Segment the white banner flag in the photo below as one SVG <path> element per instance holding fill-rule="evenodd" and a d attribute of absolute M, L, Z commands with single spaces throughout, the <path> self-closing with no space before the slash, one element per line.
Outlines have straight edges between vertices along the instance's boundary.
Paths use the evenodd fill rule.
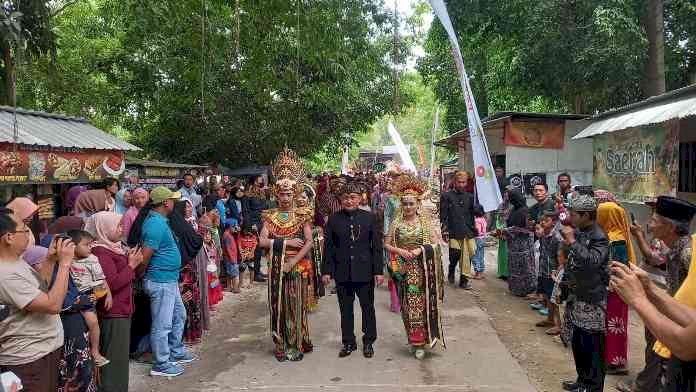
<path fill-rule="evenodd" d="M 349 172 L 349 149 L 347 145 L 343 147 L 343 150 L 341 164 L 341 174 L 346 176 Z"/>
<path fill-rule="evenodd" d="M 399 154 L 402 162 L 402 168 L 415 174 L 417 171 L 409 152 L 404 144 L 400 135 L 391 121 L 389 121 L 388 128 L 388 132 L 393 142 L 397 148 Z"/>
<path fill-rule="evenodd" d="M 461 52 L 454 29 L 449 16 L 444 0 L 429 0 L 432 8 L 448 34 L 451 43 L 455 63 L 458 71 L 467 109 L 468 126 L 472 149 L 476 187 L 479 202 L 487 212 L 496 210 L 502 202 L 502 196 L 494 172 L 481 122 L 471 89 L 468 76 L 465 69 Z"/>

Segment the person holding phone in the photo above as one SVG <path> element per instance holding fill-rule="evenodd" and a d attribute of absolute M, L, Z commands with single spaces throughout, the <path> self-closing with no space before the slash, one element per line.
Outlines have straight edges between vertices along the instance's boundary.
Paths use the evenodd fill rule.
<path fill-rule="evenodd" d="M 616 203 L 613 195 L 606 191 L 597 190 L 594 195 L 598 203 L 597 216 L 597 222 L 607 235 L 609 242 L 609 261 L 616 261 L 626 264 L 635 264 L 636 259 L 630 233 L 630 227 L 628 214 L 620 205 Z M 617 293 L 609 292 L 607 299 L 607 314 L 606 318 L 607 328 L 606 333 L 605 360 L 607 364 L 607 374 L 624 375 L 628 373 L 627 367 L 628 351 L 628 305 L 620 299 Z"/>
<path fill-rule="evenodd" d="M 97 257 L 112 295 L 112 306 L 108 308 L 101 303 L 98 307 L 101 333 L 100 346 L 104 355 L 110 360 L 110 364 L 101 369 L 101 391 L 105 392 L 128 391 L 129 367 L 129 353 L 131 318 L 134 308 L 132 299 L 136 268 L 143 262 L 142 249 L 138 247 L 128 250 L 121 244 L 122 230 L 120 222 L 121 216 L 108 212 L 94 214 L 95 238 L 91 251 L 93 255 Z"/>
<path fill-rule="evenodd" d="M 689 228 L 696 211 L 696 205 L 684 200 L 668 196 L 660 196 L 648 205 L 655 209 L 648 223 L 648 230 L 652 233 L 654 238 L 663 242 L 670 249 L 666 256 L 666 273 L 667 293 L 673 297 L 688 275 L 692 257 L 692 243 Z M 666 360 L 660 356 L 652 349 L 656 340 L 652 332 L 647 327 L 645 333 L 646 341 L 645 364 L 644 368 L 637 376 L 633 383 L 619 382 L 616 386 L 617 390 L 624 392 L 650 392 L 658 390 L 663 367 L 666 366 Z M 631 230 L 641 246 L 641 250 L 646 254 L 646 246 L 645 235 L 638 225 L 634 225 Z"/>
<path fill-rule="evenodd" d="M 58 385 L 58 366 L 61 358 L 64 339 L 62 323 L 59 315 L 68 287 L 70 267 L 72 264 L 75 245 L 68 239 L 56 239 L 52 242 L 47 260 L 57 266 L 57 273 L 50 290 L 45 279 L 20 258 L 28 246 L 31 231 L 21 220 L 15 221 L 9 213 L 0 213 L 0 294 L 0 303 L 10 306 L 10 314 L 0 322 L 0 339 L 3 343 L 0 349 L 0 372 L 11 371 L 22 380 L 24 391 L 56 392 Z"/>
<path fill-rule="evenodd" d="M 600 392 L 604 390 L 605 372 L 604 350 L 605 342 L 608 272 L 609 242 L 605 233 L 597 223 L 597 202 L 592 195 L 579 195 L 573 198 L 570 213 L 572 226 L 564 225 L 560 228 L 568 259 L 566 268 L 569 284 L 569 294 L 566 307 L 567 319 L 572 330 L 572 348 L 577 374 L 577 380 L 563 382 L 563 389 L 567 391 L 590 392 Z"/>

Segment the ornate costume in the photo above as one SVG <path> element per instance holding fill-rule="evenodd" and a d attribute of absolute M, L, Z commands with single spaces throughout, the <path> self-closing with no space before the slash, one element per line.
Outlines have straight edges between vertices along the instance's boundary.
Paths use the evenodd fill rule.
<path fill-rule="evenodd" d="M 432 348 L 440 341 L 445 345 L 441 319 L 441 304 L 444 297 L 443 274 L 439 248 L 432 240 L 432 225 L 428 217 L 419 214 L 414 222 L 404 221 L 403 214 L 399 213 L 391 224 L 387 239 L 388 243 L 397 248 L 410 251 L 420 249 L 420 255 L 410 260 L 392 252 L 389 266 L 390 272 L 400 286 L 401 312 L 409 343 L 415 349 L 419 349 L 422 355 L 422 348 Z M 410 175 L 402 175 L 394 184 L 394 193 L 402 198 L 411 197 L 421 199 L 428 186 Z"/>
<path fill-rule="evenodd" d="M 286 246 L 286 240 L 295 239 L 304 239 L 303 231 L 304 225 L 312 223 L 312 211 L 308 208 L 295 208 L 288 211 L 276 209 L 265 210 L 262 216 L 264 227 L 272 241 L 269 257 L 269 305 L 271 334 L 276 346 L 276 358 L 281 361 L 286 360 L 301 360 L 304 353 L 313 351 L 307 315 L 307 302 L 310 279 L 313 275 L 311 261 L 307 257 L 297 263 L 288 274 L 282 270 L 283 264 L 290 258 L 298 254 L 298 249 Z M 302 163 L 292 150 L 284 149 L 273 164 L 273 175 L 276 180 L 273 191 L 277 194 L 281 192 L 291 190 L 297 193 L 302 192 L 302 185 L 296 180 L 303 177 Z"/>

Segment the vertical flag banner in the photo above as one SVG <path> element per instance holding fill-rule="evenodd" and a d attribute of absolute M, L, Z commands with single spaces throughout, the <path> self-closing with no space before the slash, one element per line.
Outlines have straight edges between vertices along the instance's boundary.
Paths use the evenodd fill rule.
<path fill-rule="evenodd" d="M 341 164 L 341 174 L 346 175 L 348 174 L 349 170 L 349 149 L 347 145 L 343 147 L 343 148 Z"/>
<path fill-rule="evenodd" d="M 477 191 L 479 202 L 487 212 L 496 210 L 502 202 L 502 196 L 496 180 L 481 122 L 471 89 L 468 76 L 465 69 L 461 52 L 454 29 L 449 16 L 444 0 L 429 0 L 432 8 L 448 34 L 452 47 L 453 54 L 459 77 L 467 109 L 468 128 L 471 142 Z"/>
<path fill-rule="evenodd" d="M 391 121 L 390 121 L 388 125 L 388 132 L 392 140 L 396 146 L 400 156 L 402 163 L 402 168 L 409 171 L 413 173 L 417 173 L 415 165 L 411 157 L 409 152 L 406 148 L 399 133 L 396 129 Z"/>

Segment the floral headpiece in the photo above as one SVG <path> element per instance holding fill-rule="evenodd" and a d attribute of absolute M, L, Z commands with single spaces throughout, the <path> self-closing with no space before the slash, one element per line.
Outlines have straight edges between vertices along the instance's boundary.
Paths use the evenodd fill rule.
<path fill-rule="evenodd" d="M 410 174 L 402 174 L 393 182 L 392 187 L 393 191 L 398 197 L 413 196 L 419 199 L 422 199 L 429 189 L 426 182 Z"/>
<path fill-rule="evenodd" d="M 305 178 L 305 173 L 303 164 L 295 152 L 285 147 L 278 155 L 272 165 L 272 174 L 275 181 L 273 188 L 274 193 L 277 195 L 281 192 L 288 191 L 292 191 L 296 193 L 302 192 L 304 186 L 299 181 Z"/>

